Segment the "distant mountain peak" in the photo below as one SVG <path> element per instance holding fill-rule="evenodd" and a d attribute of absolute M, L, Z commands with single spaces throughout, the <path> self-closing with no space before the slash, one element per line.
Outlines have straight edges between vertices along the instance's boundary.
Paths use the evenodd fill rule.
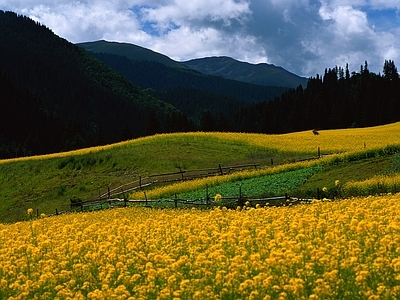
<path fill-rule="evenodd" d="M 96 53 L 110 53 L 127 57 L 130 59 L 140 61 L 153 61 L 158 62 L 170 67 L 187 68 L 187 67 L 173 60 L 167 56 L 146 48 L 133 44 L 122 42 L 112 42 L 103 40 L 99 40 L 99 41 L 79 43 L 77 45 L 84 48 L 89 51 Z"/>
<path fill-rule="evenodd" d="M 214 56 L 212 57 L 208 57 L 190 60 L 182 63 L 191 68 L 204 74 L 211 75 L 220 76 L 228 79 L 232 79 L 260 85 L 271 86 L 281 86 L 294 88 L 301 84 L 304 87 L 306 87 L 308 79 L 291 73 L 283 68 L 272 64 L 265 63 L 251 64 L 253 63 L 239 61 L 230 57 L 224 56 Z"/>

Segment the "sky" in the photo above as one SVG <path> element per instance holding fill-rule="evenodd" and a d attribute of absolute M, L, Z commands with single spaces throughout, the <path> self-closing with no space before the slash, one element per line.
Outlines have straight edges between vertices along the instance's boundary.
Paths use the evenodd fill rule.
<path fill-rule="evenodd" d="M 56 34 L 74 43 L 102 40 L 132 43 L 166 55 L 177 61 L 184 61 L 196 58 L 215 56 L 229 56 L 241 61 L 274 64 L 298 75 L 308 77 L 323 73 L 326 68 L 349 65 L 350 72 L 358 72 L 366 60 L 370 71 L 381 74 L 385 60 L 392 60 L 400 66 L 400 0 L 146 0 L 82 0 L 78 1 L 64 0 L 0 0 L 0 10 L 12 11 L 29 17 L 48 27 Z"/>

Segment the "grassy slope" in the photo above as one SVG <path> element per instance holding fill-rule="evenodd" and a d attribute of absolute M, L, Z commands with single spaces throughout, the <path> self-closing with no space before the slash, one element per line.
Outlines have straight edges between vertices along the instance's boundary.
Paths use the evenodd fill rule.
<path fill-rule="evenodd" d="M 70 199 L 73 195 L 84 199 L 105 191 L 108 185 L 115 186 L 136 180 L 139 175 L 146 176 L 153 174 L 178 171 L 178 166 L 186 170 L 191 169 L 233 165 L 247 163 L 257 163 L 268 166 L 272 157 L 275 164 L 289 162 L 315 156 L 317 147 L 332 153 L 347 151 L 363 151 L 364 143 L 367 149 L 385 146 L 400 141 L 400 123 L 375 128 L 363 129 L 323 131 L 318 137 L 309 132 L 303 132 L 286 135 L 268 135 L 221 133 L 173 134 L 159 135 L 103 147 L 45 156 L 0 161 L 0 222 L 11 222 L 25 218 L 27 209 L 31 207 L 47 214 L 54 213 L 55 209 L 64 210 L 69 207 Z M 367 178 L 383 171 L 390 163 L 391 157 L 358 163 L 350 163 L 337 167 L 333 167 L 324 173 L 313 176 L 299 192 L 303 193 L 309 189 L 313 190 L 317 186 L 333 184 L 334 179 L 346 180 Z"/>
<path fill-rule="evenodd" d="M 391 155 L 387 157 L 381 157 L 352 162 L 347 164 L 336 166 L 332 166 L 323 170 L 325 171 L 314 175 L 302 186 L 291 191 L 290 194 L 305 198 L 316 197 L 318 187 L 321 190 L 324 186 L 330 190 L 334 188 L 335 184 L 335 180 L 339 180 L 343 184 L 349 181 L 361 181 L 373 177 L 374 175 L 384 173 L 390 164 L 393 158 Z"/>

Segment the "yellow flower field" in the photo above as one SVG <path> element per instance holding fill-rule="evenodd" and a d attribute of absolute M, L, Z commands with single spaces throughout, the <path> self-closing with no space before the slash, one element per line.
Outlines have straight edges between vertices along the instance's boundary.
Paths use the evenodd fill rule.
<path fill-rule="evenodd" d="M 315 135 L 310 131 L 297 132 L 285 134 L 264 134 L 220 132 L 206 133 L 180 133 L 177 135 L 184 135 L 211 136 L 219 138 L 222 142 L 230 140 L 235 140 L 239 142 L 247 142 L 255 145 L 262 146 L 281 151 L 298 152 L 307 152 L 316 154 L 318 146 L 325 153 L 335 153 L 344 152 L 363 151 L 366 149 L 372 149 L 381 148 L 390 145 L 395 145 L 400 143 L 400 122 L 389 124 L 375 127 L 326 130 L 319 131 L 319 135 Z"/>
<path fill-rule="evenodd" d="M 120 147 L 133 147 L 142 145 L 148 143 L 160 142 L 164 139 L 171 143 L 171 137 L 184 138 L 188 140 L 199 138 L 216 138 L 222 143 L 227 143 L 233 141 L 255 145 L 278 151 L 289 152 L 298 152 L 316 154 L 318 146 L 322 152 L 327 154 L 343 152 L 353 152 L 379 148 L 389 145 L 398 145 L 400 142 L 400 122 L 373 127 L 326 130 L 319 131 L 320 135 L 315 135 L 310 131 L 297 132 L 285 134 L 263 134 L 243 133 L 221 132 L 196 132 L 180 133 L 158 134 L 113 144 L 82 149 L 66 152 L 4 160 L 0 160 L 0 163 L 15 161 L 34 160 L 38 160 L 65 157 L 73 155 L 82 155 Z"/>
<path fill-rule="evenodd" d="M 348 195 L 374 195 L 384 193 L 392 192 L 397 190 L 400 186 L 400 174 L 394 174 L 390 175 L 377 175 L 371 178 L 367 179 L 363 181 L 352 181 L 347 183 L 344 187 L 344 192 Z"/>
<path fill-rule="evenodd" d="M 314 202 L 310 204 L 287 207 L 227 210 L 223 208 L 211 210 L 158 210 L 142 208 L 127 208 L 88 213 L 64 215 L 0 226 L 0 299 L 395 299 L 400 297 L 400 194 L 386 196 L 350 199 L 334 202 Z"/>

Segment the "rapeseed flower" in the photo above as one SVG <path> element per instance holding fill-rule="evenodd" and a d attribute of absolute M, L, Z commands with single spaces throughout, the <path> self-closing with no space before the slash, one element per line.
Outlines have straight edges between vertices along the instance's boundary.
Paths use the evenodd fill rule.
<path fill-rule="evenodd" d="M 39 219 L 14 224 L 0 225 L 0 290 L 4 298 L 23 298 L 126 299 L 130 297 L 140 299 L 173 299 L 239 298 L 254 299 L 309 299 L 398 298 L 400 294 L 398 285 L 400 265 L 398 254 L 400 247 L 400 227 L 397 222 L 400 211 L 400 193 L 379 197 L 353 198 L 346 201 L 328 202 L 319 201 L 315 204 L 247 210 L 214 209 L 210 210 L 149 210 L 145 208 L 129 208 L 81 214 L 73 214 Z"/>
<path fill-rule="evenodd" d="M 216 202 L 220 202 L 222 199 L 222 195 L 220 194 L 216 194 L 214 198 L 215 203 Z"/>

